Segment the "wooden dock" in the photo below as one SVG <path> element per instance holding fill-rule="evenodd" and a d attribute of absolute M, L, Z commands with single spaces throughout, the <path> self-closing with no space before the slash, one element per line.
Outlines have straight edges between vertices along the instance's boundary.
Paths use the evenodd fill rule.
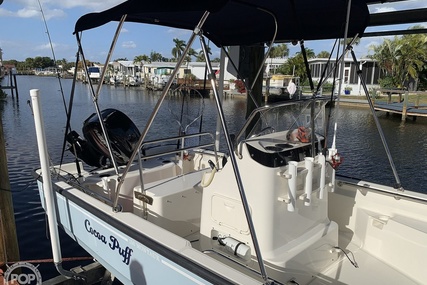
<path fill-rule="evenodd" d="M 415 93 L 417 95 L 416 99 L 414 103 L 409 103 L 409 95 L 408 91 L 398 90 L 380 89 L 380 91 L 388 95 L 388 102 L 374 102 L 374 109 L 377 111 L 383 111 L 388 113 L 401 114 L 403 122 L 409 116 L 416 120 L 417 117 L 427 117 L 427 105 L 419 104 L 419 100 L 421 95 L 427 95 L 427 92 L 411 92 L 411 94 Z M 392 94 L 399 94 L 399 102 L 392 102 L 391 97 Z M 403 100 L 401 99 L 403 94 Z"/>
<path fill-rule="evenodd" d="M 10 90 L 12 97 L 14 97 L 14 93 L 16 93 L 16 97 L 18 98 L 19 97 L 18 92 L 16 76 L 16 73 L 11 71 L 12 70 L 8 70 L 9 84 L 8 86 L 2 86 L 1 83 L 2 78 L 1 80 L 0 78 L 0 90 Z"/>
<path fill-rule="evenodd" d="M 413 118 L 420 117 L 427 117 L 427 105 L 421 105 L 416 107 L 414 104 L 408 104 L 405 109 L 404 103 L 395 102 L 393 103 L 388 103 L 379 102 L 375 103 L 374 107 L 376 111 L 383 111 L 389 113 L 393 113 L 402 115 L 402 120 L 405 120 L 404 115 L 405 117 L 412 116 Z"/>

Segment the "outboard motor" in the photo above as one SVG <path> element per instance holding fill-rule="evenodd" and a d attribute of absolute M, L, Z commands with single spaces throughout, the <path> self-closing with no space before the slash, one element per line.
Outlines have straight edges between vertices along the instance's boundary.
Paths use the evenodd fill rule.
<path fill-rule="evenodd" d="M 66 137 L 67 141 L 72 145 L 69 149 L 74 155 L 81 159 L 87 164 L 91 166 L 98 167 L 103 167 L 107 166 L 107 157 L 98 151 L 94 148 L 83 138 L 75 131 L 71 131 Z"/>
<path fill-rule="evenodd" d="M 106 109 L 101 112 L 101 116 L 105 126 L 112 150 L 113 156 L 118 165 L 123 165 L 127 163 L 140 137 L 140 132 L 133 122 L 125 114 L 118 110 L 114 109 Z M 67 136 L 67 140 L 71 143 L 68 139 L 69 135 L 82 149 L 76 151 L 77 156 L 91 166 L 101 167 L 106 166 L 107 160 L 110 156 L 108 149 L 107 142 L 102 132 L 101 124 L 98 116 L 94 113 L 84 121 L 82 130 L 85 140 L 79 137 L 73 138 L 72 132 Z M 74 132 L 74 137 L 77 133 Z M 74 153 L 72 149 L 70 150 Z"/>

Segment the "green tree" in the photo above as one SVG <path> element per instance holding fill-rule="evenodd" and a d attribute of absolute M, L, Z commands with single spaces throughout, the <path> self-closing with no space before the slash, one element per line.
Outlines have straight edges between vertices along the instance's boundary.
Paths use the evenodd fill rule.
<path fill-rule="evenodd" d="M 55 65 L 54 60 L 48 57 L 35 57 L 34 60 L 34 67 L 37 68 L 45 68 L 54 66 Z"/>
<path fill-rule="evenodd" d="M 57 64 L 58 68 L 60 65 L 62 69 L 62 71 L 66 71 L 70 69 L 70 68 L 74 66 L 74 63 L 70 62 L 69 62 L 64 58 L 60 60 L 57 60 Z"/>
<path fill-rule="evenodd" d="M 402 45 L 401 52 L 403 56 L 402 65 L 403 71 L 400 77 L 401 85 L 406 87 L 410 89 L 409 86 L 410 80 L 419 81 L 423 75 L 423 71 L 427 68 L 427 34 L 409 34 L 402 37 Z"/>
<path fill-rule="evenodd" d="M 58 65 L 62 65 L 63 66 L 67 64 L 68 62 L 64 57 L 63 59 L 57 60 L 56 63 Z"/>
<path fill-rule="evenodd" d="M 135 56 L 133 61 L 136 62 L 148 62 L 150 61 L 150 57 L 144 54 L 142 55 Z"/>
<path fill-rule="evenodd" d="M 83 66 L 83 62 L 81 61 L 79 61 L 77 65 L 77 69 L 80 70 L 82 70 L 84 65 Z M 93 63 L 88 60 L 87 61 L 86 59 L 85 64 L 87 67 L 93 66 Z"/>
<path fill-rule="evenodd" d="M 382 44 L 376 46 L 372 46 L 374 53 L 371 57 L 377 60 L 379 66 L 385 71 L 386 75 L 380 83 L 382 87 L 404 87 L 408 88 L 410 82 L 421 80 L 423 81 L 424 72 L 426 68 L 427 56 L 427 36 L 422 34 L 411 34 L 400 37 L 395 36 L 393 39 L 385 39 Z"/>
<path fill-rule="evenodd" d="M 327 51 L 322 51 L 318 53 L 316 57 L 319 58 L 328 58 L 330 57 L 330 53 Z"/>
<path fill-rule="evenodd" d="M 26 58 L 25 60 L 25 64 L 27 67 L 33 69 L 31 68 L 35 68 L 34 63 L 34 58 Z"/>
<path fill-rule="evenodd" d="M 202 48 L 199 52 L 198 54 L 197 52 L 196 58 L 196 62 L 205 62 L 205 57 L 203 49 Z M 211 49 L 208 45 L 207 50 L 209 55 L 211 55 L 212 54 Z"/>
<path fill-rule="evenodd" d="M 183 40 L 177 39 L 179 38 L 174 38 L 173 41 L 175 44 L 171 52 L 175 60 L 176 60 L 181 57 L 182 54 L 186 46 L 186 42 Z"/>
<path fill-rule="evenodd" d="M 26 65 L 25 62 L 17 62 L 17 64 L 15 66 L 18 72 L 22 72 L 27 73 L 32 69 Z"/>
<path fill-rule="evenodd" d="M 191 62 L 193 56 L 197 56 L 198 54 L 193 48 L 189 48 L 187 55 L 186 55 L 185 59 L 187 62 Z"/>
<path fill-rule="evenodd" d="M 304 82 L 307 78 L 307 74 L 302 53 L 298 52 L 299 53 L 296 53 L 294 57 L 290 57 L 287 61 L 287 62 L 280 66 L 277 70 L 278 73 L 291 75 L 294 74 L 294 76 L 299 77 L 301 82 Z M 311 49 L 306 49 L 307 58 L 309 59 L 315 57 L 315 52 Z"/>
<path fill-rule="evenodd" d="M 163 60 L 164 58 L 161 53 L 155 52 L 156 51 L 151 51 L 150 56 L 150 61 L 153 62 L 159 62 Z"/>
<path fill-rule="evenodd" d="M 360 38 L 356 38 L 356 39 L 353 44 L 355 46 L 359 45 L 360 43 Z M 347 38 L 346 45 L 350 44 L 352 42 L 353 38 Z M 343 44 L 344 40 L 343 38 L 340 42 L 341 46 Z"/>
<path fill-rule="evenodd" d="M 7 64 L 8 65 L 12 65 L 17 66 L 18 62 L 17 60 L 3 60 L 3 65 Z"/>
<path fill-rule="evenodd" d="M 288 44 L 279 44 L 277 45 L 273 45 L 270 51 L 270 57 L 275 58 L 281 58 L 288 57 L 289 55 L 289 49 L 287 45 Z"/>
<path fill-rule="evenodd" d="M 120 61 L 127 61 L 129 60 L 125 57 L 123 58 L 118 58 L 114 60 L 115 62 Z"/>

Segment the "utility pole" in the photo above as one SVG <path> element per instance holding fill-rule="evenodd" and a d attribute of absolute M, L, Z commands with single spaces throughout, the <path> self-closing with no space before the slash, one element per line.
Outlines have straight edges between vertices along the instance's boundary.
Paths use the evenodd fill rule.
<path fill-rule="evenodd" d="M 2 118 L 0 114 L 0 268 L 4 268 L 6 263 L 12 261 L 19 261 L 19 250 L 17 238 L 14 214 L 12 199 L 12 194 L 9 181 L 5 143 L 3 128 Z"/>

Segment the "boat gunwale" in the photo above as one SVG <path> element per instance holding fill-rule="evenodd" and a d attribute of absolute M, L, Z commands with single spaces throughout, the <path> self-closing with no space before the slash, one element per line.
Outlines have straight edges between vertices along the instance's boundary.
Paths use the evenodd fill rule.
<path fill-rule="evenodd" d="M 356 188 L 362 188 L 365 190 L 380 193 L 385 195 L 394 197 L 396 199 L 402 199 L 414 201 L 422 203 L 427 205 L 427 194 L 422 193 L 409 190 L 402 190 L 381 184 L 379 184 L 358 179 L 337 174 L 336 175 L 336 183 L 341 184 L 338 186 L 348 185 L 352 186 Z M 361 191 L 363 190 L 357 189 Z"/>

